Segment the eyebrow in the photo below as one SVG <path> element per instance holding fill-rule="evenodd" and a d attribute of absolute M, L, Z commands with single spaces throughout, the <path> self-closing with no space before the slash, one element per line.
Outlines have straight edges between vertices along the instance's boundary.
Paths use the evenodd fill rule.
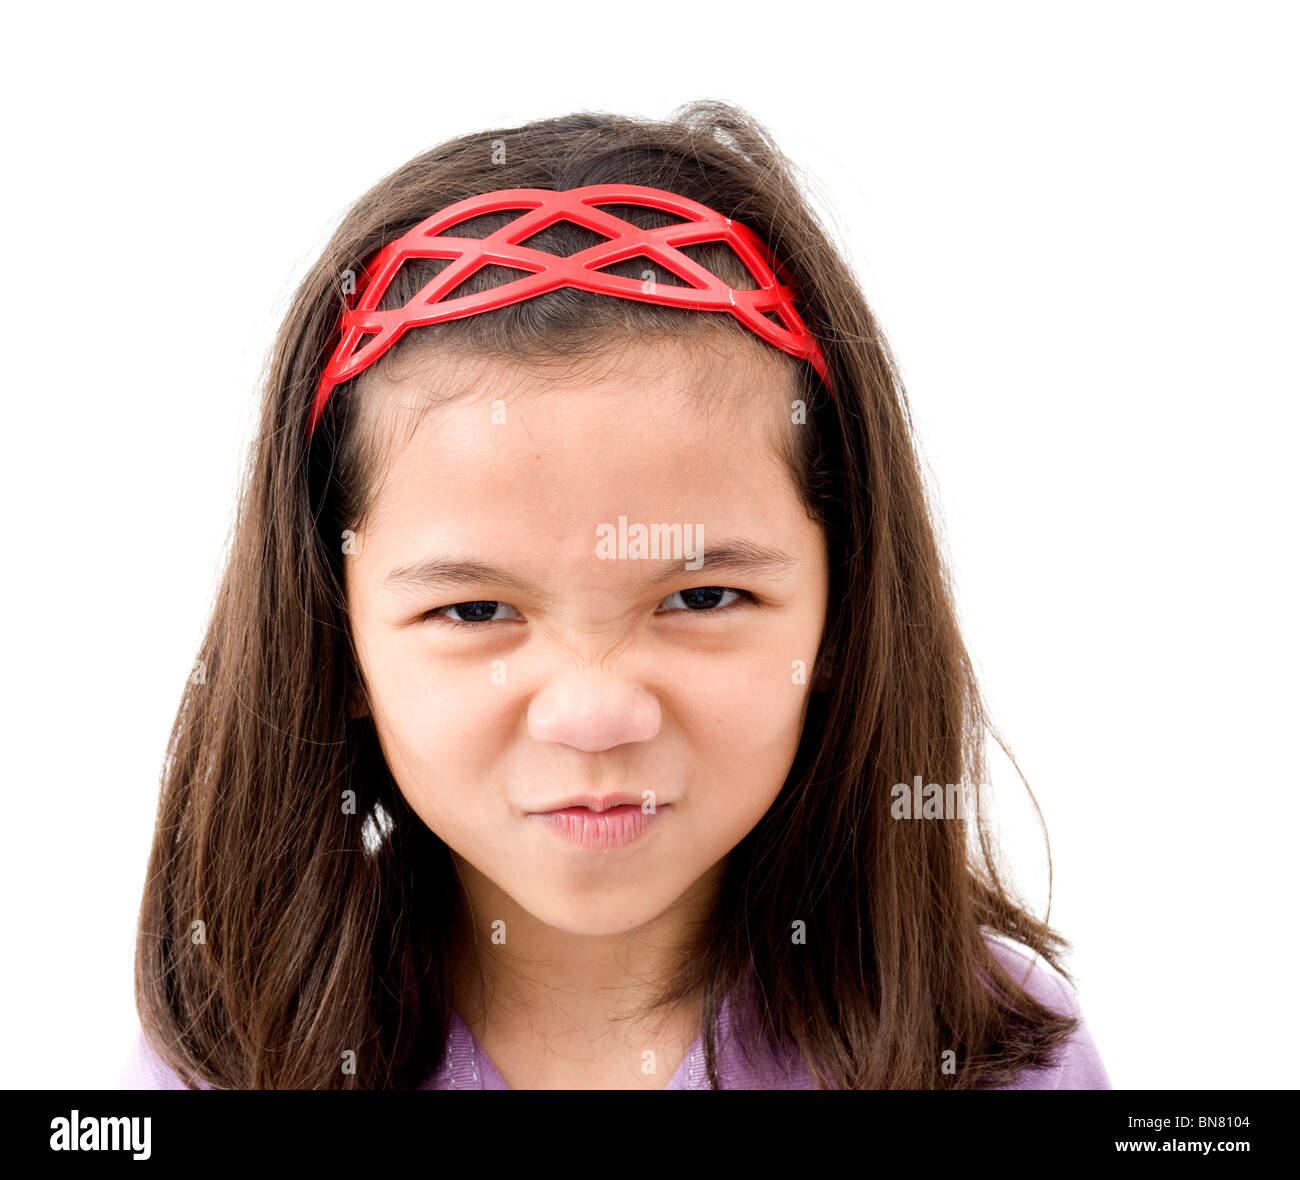
<path fill-rule="evenodd" d="M 713 572 L 756 576 L 780 577 L 798 565 L 797 559 L 787 551 L 743 539 L 734 539 L 704 548 L 704 563 L 699 570 L 687 570 L 683 559 L 672 559 L 654 563 L 654 571 L 643 583 L 647 589 L 689 574 L 702 576 Z M 383 581 L 384 588 L 399 591 L 413 591 L 439 585 L 448 587 L 482 583 L 491 583 L 536 596 L 540 590 L 530 581 L 501 567 L 469 558 L 432 556 L 411 564 L 394 568 Z"/>

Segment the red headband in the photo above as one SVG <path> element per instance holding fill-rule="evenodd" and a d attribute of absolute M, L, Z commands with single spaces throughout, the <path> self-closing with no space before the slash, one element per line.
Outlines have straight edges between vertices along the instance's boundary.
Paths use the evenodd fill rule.
<path fill-rule="evenodd" d="M 457 319 L 498 308 L 566 286 L 622 298 L 698 310 L 729 312 L 768 343 L 809 363 L 829 387 L 829 371 L 819 346 L 794 308 L 794 292 L 785 269 L 755 232 L 695 201 L 657 188 L 626 184 L 600 184 L 566 190 L 508 189 L 477 195 L 448 206 L 381 248 L 363 268 L 368 281 L 356 299 L 350 294 L 339 324 L 341 338 L 322 375 L 307 426 L 310 440 L 333 387 L 359 374 L 388 350 L 410 328 Z M 757 289 L 733 289 L 675 247 L 716 241 L 728 243 L 757 283 Z M 379 310 L 384 293 L 404 262 L 412 258 L 442 258 L 452 260 L 403 307 Z M 518 243 L 559 221 L 573 222 L 610 239 L 568 256 L 559 256 Z M 532 272 L 485 291 L 448 300 L 443 297 L 488 263 Z M 642 281 L 598 269 L 637 257 L 647 257 L 691 285 L 686 287 Z M 602 204 L 631 204 L 676 214 L 682 222 L 645 230 L 597 207 Z M 520 211 L 520 215 L 485 238 L 442 236 L 443 231 L 475 216 L 505 210 Z"/>

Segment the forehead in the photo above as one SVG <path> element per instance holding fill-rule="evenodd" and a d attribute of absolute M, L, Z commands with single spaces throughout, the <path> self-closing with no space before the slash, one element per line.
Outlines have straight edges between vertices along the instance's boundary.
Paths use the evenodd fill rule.
<path fill-rule="evenodd" d="M 396 349 L 360 377 L 355 394 L 371 437 L 398 444 L 412 434 L 427 412 L 458 402 L 518 402 L 526 398 L 553 398 L 595 389 L 638 394 L 648 403 L 678 412 L 692 410 L 714 418 L 727 411 L 752 421 L 775 404 L 784 419 L 797 392 L 793 364 L 775 349 L 744 332 L 705 327 L 685 336 L 629 336 L 599 350 L 531 356 L 499 356 L 428 345 L 409 351 Z"/>
<path fill-rule="evenodd" d="M 387 358 L 358 380 L 359 417 L 379 500 L 392 476 L 404 468 L 440 460 L 451 467 L 468 459 L 507 467 L 546 435 L 548 452 L 566 451 L 581 466 L 634 441 L 636 451 L 658 451 L 666 438 L 684 465 L 691 453 L 706 445 L 713 460 L 744 454 L 748 462 L 758 461 L 760 450 L 776 456 L 791 432 L 792 402 L 800 395 L 793 365 L 781 353 L 751 336 L 708 331 L 692 337 L 633 338 L 616 347 L 577 356 L 501 357 L 428 347 Z"/>
<path fill-rule="evenodd" d="M 393 367 L 367 391 L 386 447 L 371 512 L 362 527 L 368 539 L 350 563 L 366 582 L 430 554 L 469 556 L 512 568 L 550 584 L 610 588 L 641 573 L 594 560 L 594 543 L 602 527 L 615 528 L 621 519 L 650 526 L 690 525 L 703 531 L 703 546 L 736 537 L 793 551 L 813 542 L 799 496 L 777 442 L 780 431 L 791 432 L 792 369 L 775 350 L 698 349 L 645 341 L 582 363 L 532 365 L 463 357 L 441 365 L 436 356 Z"/>

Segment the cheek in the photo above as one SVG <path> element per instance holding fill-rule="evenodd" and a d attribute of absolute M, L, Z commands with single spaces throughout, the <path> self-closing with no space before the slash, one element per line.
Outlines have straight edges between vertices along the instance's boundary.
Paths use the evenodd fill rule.
<path fill-rule="evenodd" d="M 724 660 L 706 666 L 694 665 L 665 702 L 665 714 L 672 716 L 683 757 L 682 771 L 685 790 L 683 818 L 690 817 L 684 836 L 705 861 L 721 857 L 735 847 L 767 813 L 785 784 L 801 739 L 808 689 L 792 669 L 785 649 L 773 649 L 751 658 Z"/>
<path fill-rule="evenodd" d="M 673 713 L 689 741 L 720 772 L 721 764 L 735 768 L 727 777 L 740 773 L 767 779 L 775 774 L 782 779 L 794 757 L 802 731 L 821 621 L 814 614 L 790 610 L 754 616 L 758 640 L 734 651 L 679 656 L 668 690 L 678 706 Z"/>
<path fill-rule="evenodd" d="M 783 653 L 765 653 L 760 657 L 720 662 L 704 669 L 697 666 L 682 674 L 679 688 L 673 690 L 673 714 L 690 744 L 712 764 L 736 768 L 731 774 L 760 772 L 780 762 L 788 765 L 798 744 L 807 692 L 806 675 L 798 675 Z"/>
<path fill-rule="evenodd" d="M 376 730 L 393 775 L 407 797 L 435 781 L 447 784 L 472 780 L 489 763 L 510 729 L 504 720 L 510 711 L 509 691 L 497 682 L 492 658 L 469 662 L 452 662 L 435 658 L 417 636 L 404 635 L 395 639 L 372 642 L 368 648 L 366 672 Z"/>

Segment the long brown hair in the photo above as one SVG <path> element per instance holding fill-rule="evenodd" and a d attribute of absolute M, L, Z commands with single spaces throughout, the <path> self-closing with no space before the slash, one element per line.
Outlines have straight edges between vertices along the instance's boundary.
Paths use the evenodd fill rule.
<path fill-rule="evenodd" d="M 997 963 L 984 934 L 1000 933 L 1030 947 L 1059 969 L 1066 940 L 1029 912 L 1000 876 L 991 836 L 983 821 L 891 822 L 894 783 L 982 783 L 989 724 L 956 619 L 948 576 L 930 519 L 899 370 L 857 284 L 803 197 L 794 168 L 755 119 L 728 103 L 696 102 L 661 122 L 586 112 L 457 138 L 413 158 L 357 200 L 297 291 L 276 343 L 223 581 L 171 734 L 138 929 L 135 988 L 143 1032 L 173 1071 L 215 1088 L 412 1088 L 441 1060 L 450 1025 L 450 952 L 466 918 L 449 848 L 412 812 L 384 762 L 372 721 L 350 707 L 362 692 L 343 593 L 341 537 L 364 522 L 382 472 L 346 383 L 335 390 L 309 447 L 304 428 L 320 373 L 334 345 L 345 277 L 387 242 L 448 203 L 491 189 L 630 182 L 682 193 L 754 229 L 790 270 L 805 322 L 822 343 L 835 385 L 830 393 L 805 362 L 786 357 L 808 410 L 787 459 L 809 513 L 824 529 L 831 567 L 828 615 L 800 747 L 778 800 L 730 857 L 716 911 L 658 1003 L 701 997 L 708 1075 L 717 1086 L 715 1021 L 725 995 L 744 992 L 760 1019 L 738 1035 L 796 1044 L 819 1085 L 842 1088 L 971 1088 L 998 1084 L 1049 1058 L 1076 1023 L 1041 1006 Z M 489 355 L 571 356 L 608 346 L 614 332 L 665 333 L 696 340 L 703 331 L 748 332 L 729 318 L 564 289 L 496 311 L 410 332 L 380 363 L 421 339 Z M 691 247 L 696 260 L 737 287 L 753 285 L 725 245 Z M 409 299 L 441 265 L 430 259 L 402 271 L 383 306 Z M 562 223 L 531 244 L 566 254 L 588 245 L 588 230 Z M 501 282 L 491 267 L 469 278 L 460 295 Z M 619 214 L 650 227 L 673 219 L 627 206 Z M 647 260 L 630 258 L 619 273 L 641 275 Z M 794 922 L 807 930 L 807 945 L 792 944 Z M 948 1049 L 962 1068 L 942 1068 Z"/>

